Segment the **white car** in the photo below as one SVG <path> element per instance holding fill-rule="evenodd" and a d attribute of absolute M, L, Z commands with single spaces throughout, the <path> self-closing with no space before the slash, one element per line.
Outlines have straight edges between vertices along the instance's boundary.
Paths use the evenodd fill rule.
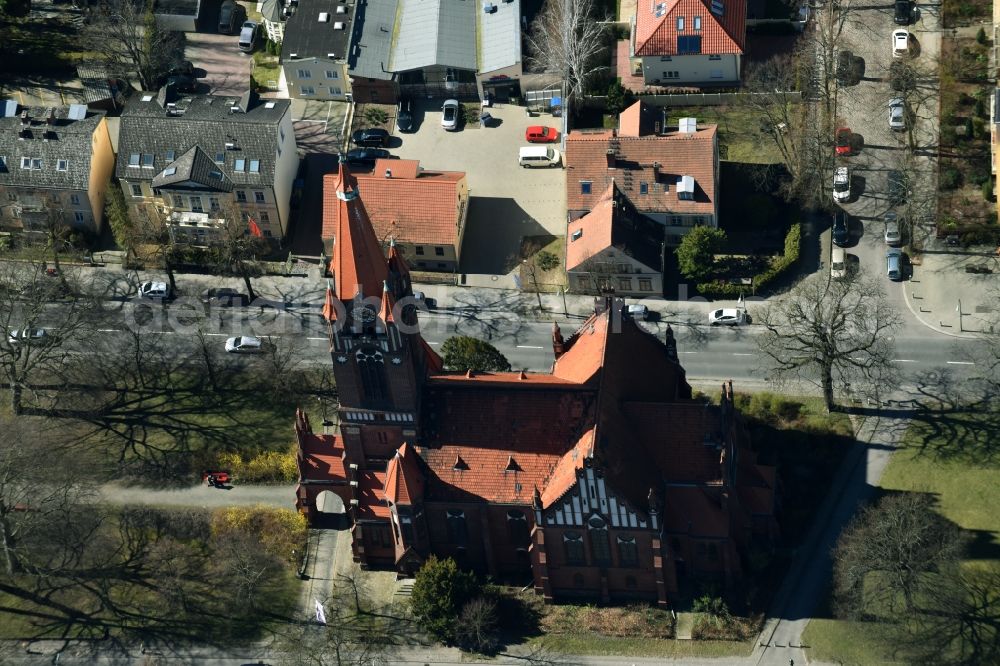
<path fill-rule="evenodd" d="M 846 261 L 846 254 L 844 249 L 839 247 L 833 246 L 831 254 L 831 267 L 830 272 L 831 278 L 837 280 L 842 279 L 847 276 Z"/>
<path fill-rule="evenodd" d="M 238 337 L 232 337 L 227 339 L 225 345 L 226 352 L 233 353 L 261 353 L 264 349 L 262 339 L 252 336 L 240 336 Z"/>
<path fill-rule="evenodd" d="M 885 243 L 890 246 L 897 246 L 901 244 L 901 235 L 899 223 L 895 212 L 888 212 L 885 216 L 884 239 Z"/>
<path fill-rule="evenodd" d="M 441 124 L 444 129 L 448 131 L 454 131 L 458 129 L 459 110 L 460 106 L 458 101 L 454 99 L 447 99 L 442 106 L 442 117 Z"/>
<path fill-rule="evenodd" d="M 649 316 L 649 311 L 647 305 L 637 304 L 632 304 L 627 306 L 627 314 L 633 319 L 639 321 L 646 321 Z"/>
<path fill-rule="evenodd" d="M 901 98 L 892 98 L 889 102 L 889 126 L 891 130 L 901 131 L 906 129 L 906 114 L 905 101 Z"/>
<path fill-rule="evenodd" d="M 44 329 L 27 327 L 17 330 L 11 330 L 8 335 L 8 340 L 10 344 L 17 344 L 22 342 L 37 343 L 45 342 L 48 338 L 47 333 Z"/>
<path fill-rule="evenodd" d="M 156 298 L 160 299 L 167 298 L 169 291 L 167 283 L 161 282 L 151 282 L 143 282 L 139 288 L 139 296 L 146 298 Z"/>
<path fill-rule="evenodd" d="M 850 199 L 851 194 L 850 171 L 848 167 L 837 167 L 835 171 L 833 182 L 833 200 L 840 202 Z"/>
<path fill-rule="evenodd" d="M 892 32 L 892 52 L 893 58 L 902 58 L 909 55 L 909 32 L 904 29 L 898 29 Z"/>
<path fill-rule="evenodd" d="M 710 312 L 708 317 L 710 325 L 714 326 L 719 325 L 727 325 L 734 326 L 748 323 L 749 319 L 744 309 L 734 308 L 728 308 L 726 309 L 718 309 Z"/>

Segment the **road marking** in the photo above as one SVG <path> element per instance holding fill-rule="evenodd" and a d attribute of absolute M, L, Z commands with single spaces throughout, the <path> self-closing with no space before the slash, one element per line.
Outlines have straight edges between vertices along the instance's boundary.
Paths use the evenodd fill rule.
<path fill-rule="evenodd" d="M 960 365 L 974 365 L 974 362 L 962 361 L 948 361 L 945 363 L 949 364 Z"/>
<path fill-rule="evenodd" d="M 890 362 L 908 363 L 912 363 L 917 362 L 919 361 L 908 359 L 894 359 Z"/>
<path fill-rule="evenodd" d="M 97 332 L 112 332 L 117 333 L 122 331 L 118 329 L 97 329 Z"/>
<path fill-rule="evenodd" d="M 699 352 L 693 351 L 680 351 L 679 354 L 696 354 Z"/>
<path fill-rule="evenodd" d="M 517 345 L 516 348 L 523 349 L 542 349 L 545 347 L 540 346 L 524 345 Z"/>
<path fill-rule="evenodd" d="M 754 354 L 748 353 L 733 353 L 734 356 L 751 356 Z"/>
<path fill-rule="evenodd" d="M 324 341 L 328 339 L 325 337 L 308 337 L 307 340 L 322 341 Z"/>

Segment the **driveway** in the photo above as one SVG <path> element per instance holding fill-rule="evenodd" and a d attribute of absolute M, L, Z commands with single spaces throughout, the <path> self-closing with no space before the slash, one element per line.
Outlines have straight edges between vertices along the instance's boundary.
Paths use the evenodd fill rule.
<path fill-rule="evenodd" d="M 199 77 L 199 92 L 220 95 L 230 95 L 239 96 L 246 92 L 250 84 L 251 56 L 240 52 L 238 48 L 238 36 L 209 33 L 198 33 L 190 32 L 186 34 L 187 42 L 185 57 L 192 62 Z"/>
<path fill-rule="evenodd" d="M 419 159 L 422 167 L 427 169 L 466 172 L 470 191 L 470 204 L 462 250 L 460 271 L 467 274 L 507 274 L 519 261 L 521 237 L 543 235 L 560 236 L 565 234 L 566 216 L 565 173 L 563 169 L 523 169 L 518 164 L 518 148 L 526 145 L 523 132 L 530 125 L 560 126 L 560 119 L 547 116 L 528 118 L 523 107 L 503 105 L 489 109 L 495 125 L 486 129 L 471 124 L 456 132 L 446 132 L 440 125 L 442 100 L 417 100 L 413 106 L 417 132 L 393 136 L 389 146 L 393 154 L 405 159 Z"/>

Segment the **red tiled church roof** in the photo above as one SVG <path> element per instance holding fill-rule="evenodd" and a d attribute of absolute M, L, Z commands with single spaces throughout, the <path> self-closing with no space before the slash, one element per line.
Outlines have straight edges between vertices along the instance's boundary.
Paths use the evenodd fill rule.
<path fill-rule="evenodd" d="M 571 449 L 564 454 L 548 479 L 541 494 L 542 507 L 546 509 L 556 502 L 577 483 L 577 471 L 583 468 L 585 459 L 593 454 L 594 429 L 590 428 Z"/>
<path fill-rule="evenodd" d="M 399 448 L 394 456 L 388 463 L 385 478 L 385 496 L 388 501 L 395 504 L 411 504 L 423 500 L 424 482 L 423 473 L 419 466 L 418 453 L 409 443 L 404 442 Z"/>
<path fill-rule="evenodd" d="M 323 238 L 334 238 L 329 268 L 334 277 L 334 289 L 340 300 L 352 300 L 362 289 L 365 296 L 381 297 L 383 285 L 388 276 L 385 259 L 364 207 L 358 195 L 357 181 L 345 164 L 341 163 L 336 174 L 325 174 L 323 181 Z"/>
<path fill-rule="evenodd" d="M 667 56 L 682 55 L 678 48 L 678 36 L 701 37 L 700 54 L 743 54 L 746 40 L 746 18 L 747 4 L 745 0 L 665 0 L 661 2 L 652 0 L 648 3 L 639 3 L 636 14 L 635 41 L 635 56 Z M 722 17 L 718 16 L 712 12 L 713 5 L 723 7 Z M 678 32 L 678 20 L 681 16 L 684 20 L 684 29 Z M 700 17 L 701 30 L 695 30 L 695 17 Z"/>
<path fill-rule="evenodd" d="M 357 490 L 359 497 L 359 503 L 357 509 L 357 515 L 359 519 L 367 520 L 376 519 L 388 519 L 391 511 L 385 502 L 385 496 L 384 492 L 386 473 L 381 471 L 368 470 L 359 472 Z"/>

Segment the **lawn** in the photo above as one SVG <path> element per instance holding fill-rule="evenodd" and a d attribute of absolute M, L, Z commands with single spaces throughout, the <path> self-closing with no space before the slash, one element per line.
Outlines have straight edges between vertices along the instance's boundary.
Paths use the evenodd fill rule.
<path fill-rule="evenodd" d="M 273 90 L 277 90 L 277 83 L 279 79 L 280 69 L 277 56 L 271 55 L 264 51 L 258 51 L 253 54 L 253 60 L 252 77 L 259 88 Z"/>
<path fill-rule="evenodd" d="M 996 441 L 995 416 L 969 413 L 958 417 L 949 415 L 912 423 L 904 439 L 904 447 L 895 453 L 879 485 L 884 491 L 929 492 L 937 497 L 940 513 L 972 535 L 966 563 L 975 566 L 995 565 L 1000 559 L 1000 513 L 995 508 L 1000 505 L 1000 461 L 991 453 Z M 804 643 L 811 646 L 810 658 L 847 664 L 872 664 L 891 663 L 889 647 L 879 639 L 887 633 L 875 626 L 832 619 L 811 620 L 803 637 Z"/>
<path fill-rule="evenodd" d="M 733 105 L 714 105 L 698 107 L 667 107 L 668 125 L 675 124 L 681 117 L 696 117 L 699 124 L 714 123 L 718 125 L 720 152 L 720 159 L 735 162 L 766 164 L 780 163 L 782 158 L 771 137 L 762 133 L 758 117 L 746 109 Z"/>
<path fill-rule="evenodd" d="M 665 658 L 687 658 L 744 657 L 749 655 L 754 648 L 754 641 L 735 642 L 727 641 L 707 641 L 637 638 L 617 638 L 591 634 L 576 634 L 574 635 L 549 635 L 531 640 L 528 645 L 543 646 L 556 653 L 593 655 L 598 656 L 619 656 Z"/>

